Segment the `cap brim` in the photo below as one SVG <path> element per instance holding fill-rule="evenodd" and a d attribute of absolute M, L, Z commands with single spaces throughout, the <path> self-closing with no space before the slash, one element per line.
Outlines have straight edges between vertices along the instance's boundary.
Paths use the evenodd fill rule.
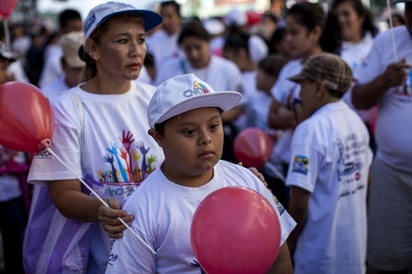
<path fill-rule="evenodd" d="M 159 25 L 163 21 L 162 17 L 158 14 L 149 10 L 142 10 L 137 9 L 133 10 L 125 10 L 117 12 L 112 13 L 101 19 L 99 23 L 96 27 L 100 25 L 107 20 L 112 17 L 116 15 L 123 14 L 137 14 L 142 16 L 144 20 L 144 27 L 145 31 L 148 31 Z"/>
<path fill-rule="evenodd" d="M 239 92 L 231 91 L 216 91 L 218 92 L 210 93 L 205 95 L 199 96 L 195 96 L 181 103 L 176 105 L 158 119 L 155 123 L 161 123 L 173 117 L 188 111 L 200 108 L 211 107 L 215 107 L 219 108 L 223 111 L 227 111 L 240 104 L 242 96 Z M 152 127 L 155 125 L 151 125 Z"/>

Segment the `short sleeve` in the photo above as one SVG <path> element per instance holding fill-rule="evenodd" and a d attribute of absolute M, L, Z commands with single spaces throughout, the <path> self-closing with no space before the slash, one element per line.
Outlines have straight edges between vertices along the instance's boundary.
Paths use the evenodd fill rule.
<path fill-rule="evenodd" d="M 291 158 L 287 177 L 286 181 L 286 185 L 291 186 L 296 186 L 304 189 L 311 193 L 313 192 L 318 174 L 318 160 L 317 141 L 313 130 L 308 123 L 303 123 L 296 128 L 292 141 L 291 150 Z"/>

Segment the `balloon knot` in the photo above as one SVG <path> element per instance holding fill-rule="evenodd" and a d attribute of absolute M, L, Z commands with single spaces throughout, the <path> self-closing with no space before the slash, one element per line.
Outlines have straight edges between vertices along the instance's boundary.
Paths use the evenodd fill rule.
<path fill-rule="evenodd" d="M 49 139 L 43 139 L 38 146 L 39 151 L 42 151 L 50 147 L 51 145 L 51 140 Z"/>

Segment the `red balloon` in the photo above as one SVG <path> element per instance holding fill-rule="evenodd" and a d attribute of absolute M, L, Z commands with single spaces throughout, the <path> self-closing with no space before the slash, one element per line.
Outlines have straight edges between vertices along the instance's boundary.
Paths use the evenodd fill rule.
<path fill-rule="evenodd" d="M 277 257 L 280 246 L 281 231 L 278 217 L 272 205 L 261 195 L 255 191 L 244 187 L 225 187 L 211 193 L 201 202 L 195 212 L 191 226 L 191 242 L 194 253 L 202 268 L 209 274 L 251 274 L 266 273 Z"/>
<path fill-rule="evenodd" d="M 41 151 L 50 145 L 54 125 L 54 121 L 50 103 L 46 96 L 36 87 L 30 84 L 15 81 L 8 82 L 0 86 L 0 144 L 5 147 L 19 151 L 24 151 L 34 153 Z"/>
<path fill-rule="evenodd" d="M 250 167 L 262 168 L 270 158 L 272 153 L 273 143 L 272 139 L 262 130 L 258 128 L 247 128 L 239 133 L 236 137 L 234 141 L 234 151 L 235 157 L 245 165 L 245 166 Z"/>
<path fill-rule="evenodd" d="M 11 15 L 15 6 L 17 2 L 17 0 L 1 0 L 0 9 L 0 16 L 6 19 Z"/>

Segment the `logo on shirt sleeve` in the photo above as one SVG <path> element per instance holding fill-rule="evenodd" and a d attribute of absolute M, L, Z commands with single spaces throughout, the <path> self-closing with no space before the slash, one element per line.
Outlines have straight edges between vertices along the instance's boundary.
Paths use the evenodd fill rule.
<path fill-rule="evenodd" d="M 293 160 L 292 167 L 292 172 L 295 172 L 300 173 L 306 175 L 308 174 L 309 164 L 309 158 L 305 156 L 301 155 L 296 155 Z"/>

